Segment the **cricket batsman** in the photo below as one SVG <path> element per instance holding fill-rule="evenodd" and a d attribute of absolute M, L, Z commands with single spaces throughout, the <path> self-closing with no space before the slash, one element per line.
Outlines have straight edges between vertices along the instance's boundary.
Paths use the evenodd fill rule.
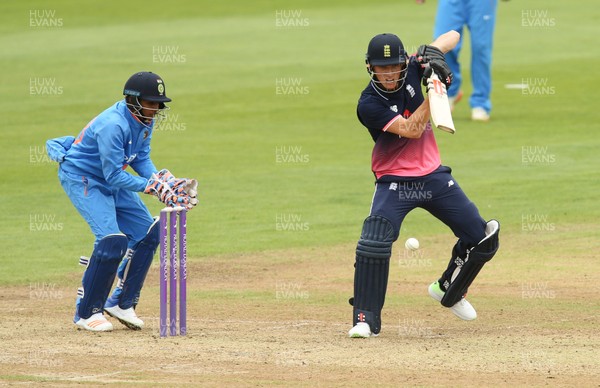
<path fill-rule="evenodd" d="M 397 240 L 403 220 L 410 211 L 418 207 L 423 208 L 449 227 L 458 239 L 452 250 L 450 262 L 440 278 L 429 286 L 429 295 L 464 321 L 475 319 L 477 315 L 475 309 L 465 298 L 468 288 L 484 264 L 492 258 L 498 249 L 499 222 L 492 220 L 487 222 L 481 217 L 476 206 L 469 200 L 447 166 L 442 165 L 439 152 L 429 119 L 430 111 L 428 100 L 422 93 L 421 85 L 434 71 L 448 87 L 452 81 L 452 74 L 443 54 L 455 47 L 461 37 L 455 30 L 440 35 L 431 45 L 421 45 L 414 56 L 408 56 L 400 39 L 394 34 L 378 34 L 370 40 L 366 56 L 366 66 L 371 79 L 359 98 L 357 109 L 358 119 L 368 131 L 374 142 L 371 167 L 376 179 L 375 190 L 369 214 L 364 222 L 355 255 L 354 294 L 350 301 L 353 308 L 353 318 L 349 336 L 353 338 L 365 338 L 378 335 L 381 329 L 381 312 L 385 302 L 392 245 Z"/>
<path fill-rule="evenodd" d="M 74 321 L 77 327 L 92 331 L 110 331 L 114 326 L 103 316 L 104 311 L 131 329 L 140 330 L 145 324 L 135 313 L 141 290 L 159 242 L 159 219 L 154 219 L 137 193 L 141 192 L 155 196 L 167 206 L 193 208 L 197 203 L 197 181 L 193 179 L 177 179 L 166 169 L 158 171 L 150 157 L 150 144 L 155 125 L 167 109 L 165 103 L 173 101 L 166 95 L 165 83 L 157 74 L 150 72 L 137 72 L 126 81 L 123 92 L 125 97 L 98 115 L 87 124 L 77 137 L 67 136 L 48 140 L 46 144 L 48 155 L 59 164 L 58 177 L 63 188 L 74 206 L 91 228 L 95 241 L 91 256 L 80 260 L 86 269 L 83 275 L 82 284 L 77 293 Z M 118 285 L 109 299 L 108 296 L 117 273 L 119 278 Z M 138 175 L 127 172 L 127 167 L 131 167 Z"/>

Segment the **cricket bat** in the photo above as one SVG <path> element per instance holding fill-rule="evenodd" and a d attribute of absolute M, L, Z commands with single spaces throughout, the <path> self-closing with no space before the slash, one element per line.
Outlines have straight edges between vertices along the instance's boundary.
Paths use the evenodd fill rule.
<path fill-rule="evenodd" d="M 436 73 L 432 72 L 431 76 L 427 80 L 427 87 L 431 116 L 432 124 L 439 129 L 443 130 L 452 134 L 454 134 L 456 130 L 453 121 L 451 113 L 451 109 L 448 98 L 446 87 L 440 80 Z"/>

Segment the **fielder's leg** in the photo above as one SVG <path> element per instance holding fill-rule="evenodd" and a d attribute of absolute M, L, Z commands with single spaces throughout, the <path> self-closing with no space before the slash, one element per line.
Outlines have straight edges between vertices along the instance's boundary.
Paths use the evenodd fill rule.
<path fill-rule="evenodd" d="M 90 258 L 82 280 L 82 288 L 79 293 L 80 299 L 78 304 L 76 317 L 78 317 L 76 324 L 83 329 L 94 331 L 107 331 L 112 330 L 112 325 L 102 315 L 103 307 L 115 277 L 115 274 L 120 261 L 127 247 L 127 237 L 122 234 L 114 234 L 103 237 L 97 244 Z"/>
<path fill-rule="evenodd" d="M 462 80 L 460 64 L 458 60 L 463 40 L 463 27 L 466 23 L 465 15 L 466 11 L 464 1 L 440 0 L 438 4 L 434 27 L 434 39 L 451 30 L 457 31 L 462 36 L 454 49 L 445 54 L 446 61 L 454 75 L 453 81 L 447 92 L 450 99 L 456 98 L 460 90 Z"/>
<path fill-rule="evenodd" d="M 473 92 L 470 98 L 470 106 L 473 108 L 482 108 L 489 114 L 492 107 L 490 96 L 492 86 L 491 75 L 491 70 L 494 28 L 496 16 L 497 0 L 471 0 L 469 6 L 470 10 L 468 23 L 471 40 L 471 79 L 473 88 Z"/>
<path fill-rule="evenodd" d="M 158 219 L 155 219 L 144 238 L 132 252 L 131 257 L 124 266 L 123 272 L 122 289 L 117 288 L 113 294 L 110 305 L 107 303 L 104 309 L 110 315 L 116 318 L 122 323 L 131 329 L 136 330 L 140 330 L 144 325 L 143 321 L 136 316 L 134 309 L 138 302 L 141 290 L 145 279 L 152 262 L 154 254 L 159 243 L 159 224 Z"/>
<path fill-rule="evenodd" d="M 384 304 L 387 286 L 389 269 L 389 263 L 392 250 L 392 244 L 395 239 L 395 231 L 391 222 L 386 218 L 379 216 L 369 216 L 364 223 L 360 239 L 357 245 L 355 266 L 353 308 L 353 327 L 349 332 L 349 337 L 360 338 L 379 334 L 381 327 L 381 311 Z"/>

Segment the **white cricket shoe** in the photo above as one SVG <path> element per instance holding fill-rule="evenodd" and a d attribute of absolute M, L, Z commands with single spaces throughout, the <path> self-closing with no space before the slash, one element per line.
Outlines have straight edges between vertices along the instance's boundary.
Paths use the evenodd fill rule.
<path fill-rule="evenodd" d="M 111 331 L 113 330 L 113 326 L 104 316 L 101 312 L 93 315 L 86 319 L 80 318 L 75 324 L 80 328 L 91 331 L 98 332 Z"/>
<path fill-rule="evenodd" d="M 117 305 L 110 307 L 105 307 L 104 309 L 110 316 L 115 318 L 119 320 L 123 324 L 129 328 L 133 330 L 140 330 L 144 327 L 144 322 L 138 318 L 133 307 L 126 309 L 122 309 Z"/>
<path fill-rule="evenodd" d="M 350 338 L 368 338 L 372 336 L 375 337 L 378 335 L 371 332 L 371 330 L 369 324 L 365 322 L 358 322 L 353 328 L 349 330 L 348 334 Z"/>
<path fill-rule="evenodd" d="M 450 308 L 453 313 L 458 317 L 463 320 L 473 320 L 477 318 L 477 314 L 475 310 L 471 304 L 463 297 L 463 298 L 451 307 Z M 429 286 L 428 291 L 430 296 L 440 303 L 445 293 L 445 292 L 440 289 L 439 282 L 436 281 Z"/>
<path fill-rule="evenodd" d="M 474 121 L 479 121 L 486 122 L 490 120 L 490 114 L 484 109 L 480 107 L 476 107 L 472 109 L 471 114 L 471 119 Z"/>

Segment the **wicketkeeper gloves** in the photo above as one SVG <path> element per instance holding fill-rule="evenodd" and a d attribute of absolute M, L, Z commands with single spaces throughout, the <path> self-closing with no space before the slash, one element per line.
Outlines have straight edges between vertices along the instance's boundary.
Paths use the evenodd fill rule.
<path fill-rule="evenodd" d="M 198 182 L 194 179 L 177 179 L 167 169 L 163 169 L 150 178 L 146 187 L 143 193 L 154 195 L 163 203 L 169 207 L 184 207 L 189 210 L 198 204 L 197 195 L 197 190 Z"/>

